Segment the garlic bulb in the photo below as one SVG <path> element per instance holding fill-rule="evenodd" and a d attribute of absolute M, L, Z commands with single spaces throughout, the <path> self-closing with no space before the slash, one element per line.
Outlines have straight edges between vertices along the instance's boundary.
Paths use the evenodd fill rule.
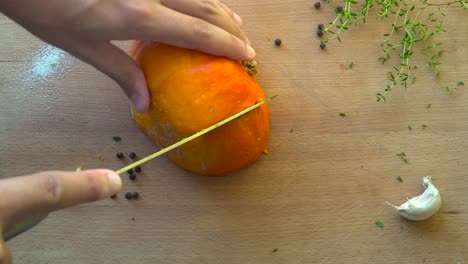
<path fill-rule="evenodd" d="M 410 220 L 417 221 L 421 221 L 427 219 L 436 213 L 441 207 L 441 197 L 439 192 L 437 188 L 432 184 L 431 177 L 427 176 L 423 178 L 423 186 L 425 190 L 421 195 L 414 197 L 410 199 L 402 205 L 398 206 L 393 205 L 387 202 L 385 203 L 391 206 L 398 210 L 400 215 Z"/>

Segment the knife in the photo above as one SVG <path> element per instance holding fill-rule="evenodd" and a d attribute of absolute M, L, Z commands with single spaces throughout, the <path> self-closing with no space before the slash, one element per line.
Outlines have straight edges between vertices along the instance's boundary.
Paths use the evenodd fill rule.
<path fill-rule="evenodd" d="M 274 95 L 247 108 L 223 120 L 188 137 L 183 139 L 176 143 L 144 158 L 120 169 L 116 171 L 117 174 L 121 174 L 142 164 L 147 162 L 172 150 L 219 127 L 269 102 L 273 100 L 278 95 Z M 5 241 L 7 241 L 25 232 L 38 224 L 48 216 L 48 214 L 43 214 L 28 219 L 20 222 L 16 224 L 11 228 L 3 233 L 3 237 Z"/>

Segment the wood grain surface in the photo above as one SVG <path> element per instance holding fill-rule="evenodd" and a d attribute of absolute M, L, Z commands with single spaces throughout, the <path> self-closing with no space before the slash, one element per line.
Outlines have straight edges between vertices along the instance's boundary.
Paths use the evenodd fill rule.
<path fill-rule="evenodd" d="M 390 25 L 372 20 L 352 28 L 342 36 L 343 43 L 331 42 L 325 51 L 320 50 L 315 32 L 317 24 L 331 21 L 335 4 L 326 4 L 318 11 L 312 8 L 313 0 L 265 1 L 225 1 L 243 17 L 247 34 L 258 53 L 259 73 L 257 78 L 267 95 L 280 95 L 271 104 L 271 126 L 270 153 L 249 168 L 228 177 L 211 178 L 192 175 L 180 169 L 164 157 L 145 164 L 135 183 L 125 178 L 123 191 L 139 191 L 143 199 L 128 203 L 120 193 L 118 199 L 83 205 L 53 213 L 42 224 L 9 242 L 16 263 L 269 263 L 468 263 L 468 94 L 464 85 L 450 96 L 442 87 L 445 82 L 453 86 L 459 81 L 468 82 L 468 17 L 465 10 L 449 9 L 444 19 L 448 33 L 441 36 L 445 51 L 441 67 L 444 82 L 440 83 L 434 78 L 421 52 L 416 52 L 414 62 L 418 65 L 417 82 L 406 89 L 399 88 L 387 97 L 387 103 L 376 103 L 375 96 L 388 82 L 386 74 L 393 66 L 379 64 L 381 36 Z M 136 152 L 141 158 L 157 150 L 131 120 L 129 102 L 115 83 L 89 66 L 41 42 L 3 15 L 0 19 L 0 175 L 4 178 L 46 170 L 74 170 L 76 165 L 91 168 L 103 167 L 117 170 L 125 164 L 114 157 L 117 152 Z M 441 192 L 444 205 L 438 214 L 424 222 L 410 222 L 402 218 L 384 202 L 398 204 L 422 192 L 422 176 L 430 175 Z M 410 162 L 405 163 L 395 155 L 401 152 L 407 153 Z M 274 38 L 281 38 L 284 44 L 278 48 L 273 45 Z M 123 142 L 113 142 L 111 136 L 122 136 Z M 377 219 L 385 224 L 384 228 L 375 227 Z M 102 161 L 95 157 L 102 154 Z"/>

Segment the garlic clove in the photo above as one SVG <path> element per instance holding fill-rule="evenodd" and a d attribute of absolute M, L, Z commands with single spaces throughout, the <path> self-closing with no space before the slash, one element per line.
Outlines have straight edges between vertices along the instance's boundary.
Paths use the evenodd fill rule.
<path fill-rule="evenodd" d="M 426 220 L 437 212 L 441 207 L 441 198 L 440 194 L 438 190 L 432 183 L 431 177 L 427 176 L 423 178 L 423 187 L 425 188 L 424 192 L 420 195 L 412 198 L 400 206 L 396 206 L 386 202 L 385 203 L 393 207 L 398 210 L 400 215 L 405 218 L 411 220 L 415 221 L 419 221 Z"/>

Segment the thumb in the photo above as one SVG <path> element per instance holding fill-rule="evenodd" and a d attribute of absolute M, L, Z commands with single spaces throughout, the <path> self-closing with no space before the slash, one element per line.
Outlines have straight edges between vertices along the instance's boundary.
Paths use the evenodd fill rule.
<path fill-rule="evenodd" d="M 5 231 L 17 222 L 33 216 L 84 203 L 100 200 L 108 197 L 117 192 L 121 189 L 122 183 L 120 176 L 111 170 L 98 169 L 74 172 L 48 171 L 30 175 L 6 179 L 0 182 L 0 197 L 1 201 L 0 206 L 4 223 Z"/>
<path fill-rule="evenodd" d="M 0 238 L 0 264 L 11 264 L 11 254 L 8 248 L 7 247 L 5 242 Z"/>
<path fill-rule="evenodd" d="M 145 77 L 143 71 L 129 55 L 119 48 L 109 42 L 102 42 L 98 41 L 92 42 L 86 41 L 88 42 L 76 43 L 68 46 L 68 51 L 78 58 L 93 66 L 116 81 L 132 102 L 138 112 L 142 113 L 149 110 L 150 99 Z"/>

